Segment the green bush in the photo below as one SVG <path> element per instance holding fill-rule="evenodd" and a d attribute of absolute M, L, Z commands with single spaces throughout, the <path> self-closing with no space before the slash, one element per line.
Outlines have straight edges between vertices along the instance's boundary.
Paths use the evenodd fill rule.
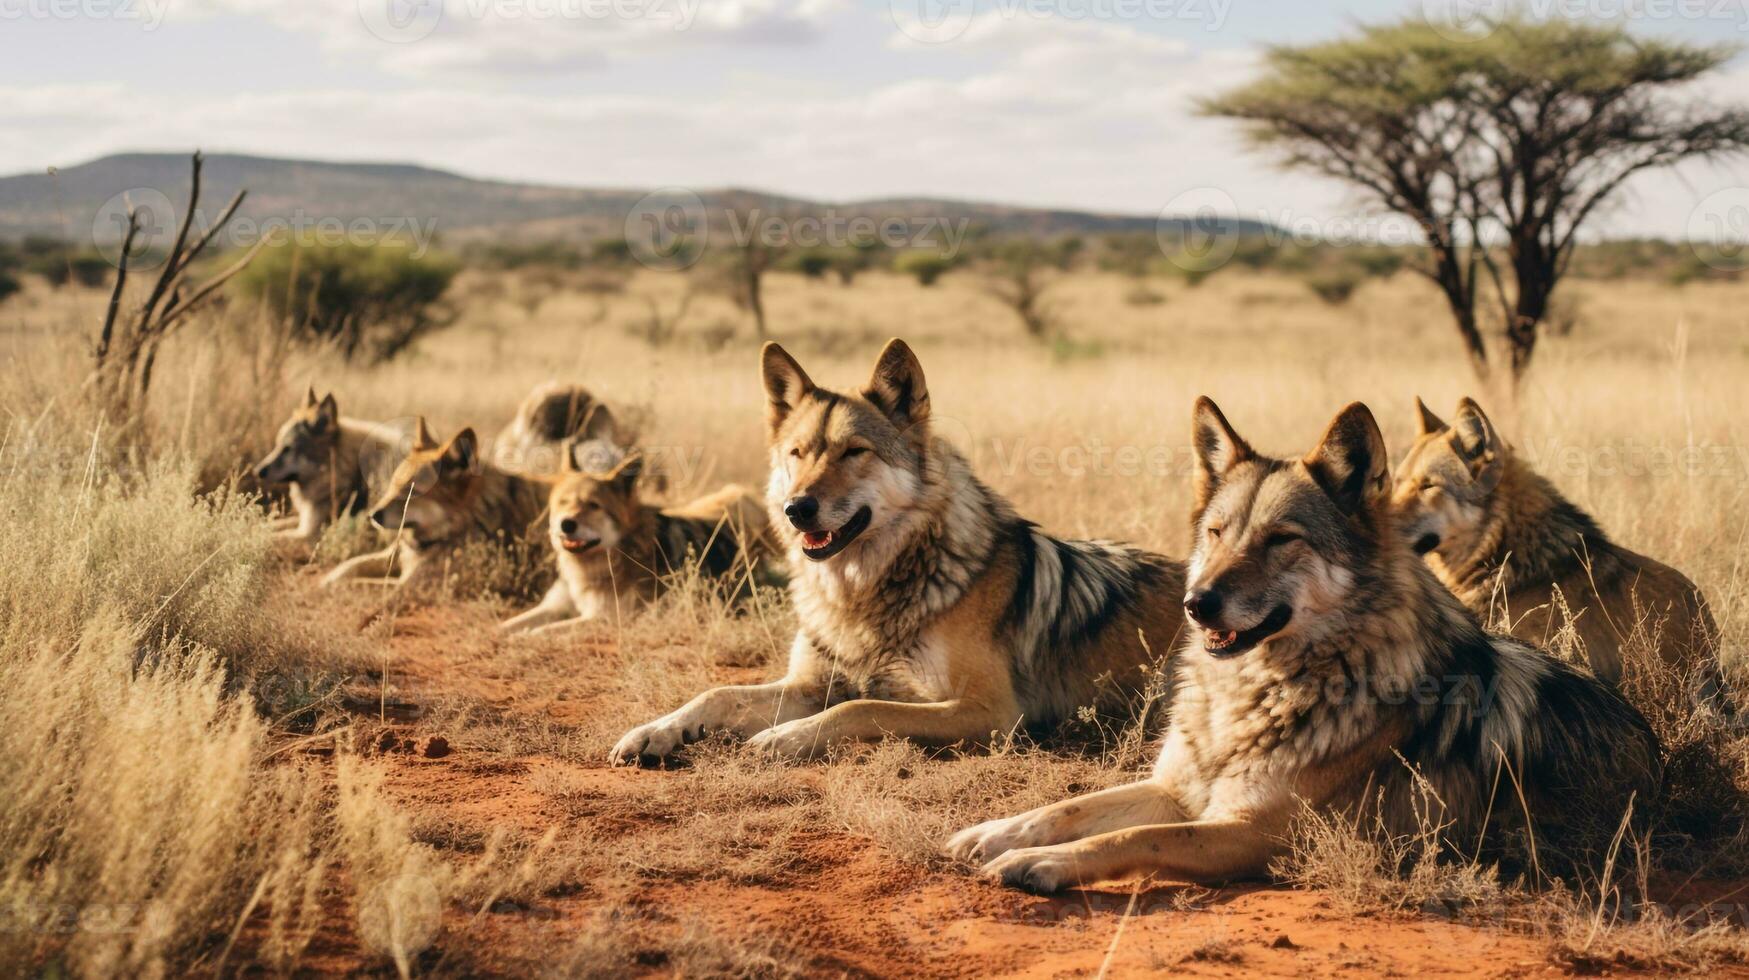
<path fill-rule="evenodd" d="M 493 243 L 470 253 L 470 257 L 486 267 L 497 270 L 516 270 L 528 268 L 571 270 L 582 268 L 586 258 L 578 247 L 567 243 L 551 241 L 529 243 Z"/>
<path fill-rule="evenodd" d="M 1349 263 L 1339 263 L 1308 274 L 1305 280 L 1311 291 L 1327 304 L 1334 306 L 1346 303 L 1367 277 L 1365 272 L 1357 266 Z"/>
<path fill-rule="evenodd" d="M 596 240 L 590 247 L 589 260 L 593 265 L 627 265 L 633 261 L 633 255 L 628 242 L 623 238 L 608 238 Z"/>
<path fill-rule="evenodd" d="M 926 251 L 908 251 L 900 254 L 895 258 L 893 266 L 895 273 L 913 276 L 921 286 L 927 287 L 932 285 L 944 274 L 953 268 L 955 263 L 951 258 L 940 254 Z"/>
<path fill-rule="evenodd" d="M 22 287 L 20 281 L 9 271 L 0 267 L 0 302 L 20 291 Z"/>
<path fill-rule="evenodd" d="M 1217 265 L 1206 265 L 1201 262 L 1199 257 L 1192 254 L 1181 253 L 1171 258 L 1169 271 L 1181 279 L 1188 288 L 1195 288 L 1199 286 L 1223 266 Z"/>
<path fill-rule="evenodd" d="M 836 275 L 841 284 L 850 285 L 856 276 L 874 263 L 874 254 L 878 249 L 878 242 L 859 242 L 853 244 L 809 247 L 791 251 L 784 256 L 779 267 L 787 271 L 796 272 L 810 279 L 823 279 L 829 274 Z"/>
<path fill-rule="evenodd" d="M 80 286 L 95 287 L 108 284 L 115 270 L 111 262 L 93 248 L 78 249 L 61 240 L 44 236 L 28 236 L 15 245 L 0 243 L 0 271 L 16 274 L 25 273 L 37 275 L 57 287 L 76 281 Z"/>
<path fill-rule="evenodd" d="M 788 270 L 798 272 L 810 279 L 821 279 L 833 266 L 833 257 L 829 251 L 819 248 L 809 248 L 792 253 L 784 264 Z"/>
<path fill-rule="evenodd" d="M 67 254 L 41 255 L 33 259 L 29 268 L 57 287 L 66 285 L 70 281 L 84 287 L 92 288 L 107 285 L 115 272 L 115 266 L 101 254 L 94 251 L 80 251 Z"/>
<path fill-rule="evenodd" d="M 1345 258 L 1361 270 L 1366 276 L 1384 279 L 1392 276 L 1407 264 L 1409 257 L 1408 249 L 1398 247 L 1378 246 L 1357 246 L 1345 250 Z"/>
<path fill-rule="evenodd" d="M 453 319 L 441 301 L 459 267 L 451 257 L 417 253 L 410 244 L 395 242 L 332 245 L 302 240 L 272 244 L 234 282 L 244 295 L 266 305 L 276 315 L 287 320 L 295 335 L 308 341 L 334 344 L 346 358 L 381 362 L 396 356 L 422 337 Z"/>

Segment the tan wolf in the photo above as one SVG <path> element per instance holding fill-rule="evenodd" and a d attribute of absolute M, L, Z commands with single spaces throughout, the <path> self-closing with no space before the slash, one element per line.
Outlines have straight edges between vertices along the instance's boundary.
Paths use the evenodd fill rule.
<path fill-rule="evenodd" d="M 643 502 L 638 491 L 644 460 L 634 452 L 606 473 L 578 472 L 568 456 L 548 499 L 548 528 L 560 575 L 538 605 L 500 624 L 506 632 L 548 632 L 598 618 L 621 619 L 657 597 L 676 573 L 691 567 L 707 578 L 753 581 L 754 565 L 766 551 L 767 521 L 762 500 L 749 488 L 733 484 L 676 508 L 659 508 Z"/>
<path fill-rule="evenodd" d="M 482 460 L 473 428 L 464 429 L 441 445 L 433 437 L 423 417 L 418 418 L 413 445 L 373 505 L 370 520 L 380 529 L 399 532 L 396 542 L 381 551 L 355 557 L 334 568 L 321 582 L 325 587 L 349 580 L 364 579 L 395 586 L 398 594 L 411 594 L 429 584 L 439 575 L 452 548 L 470 539 L 506 542 L 523 541 L 542 546 L 541 522 L 553 479 L 515 474 Z"/>
<path fill-rule="evenodd" d="M 1569 501 L 1513 451 L 1473 399 L 1464 398 L 1449 426 L 1417 399 L 1418 434 L 1399 469 L 1393 499 L 1399 523 L 1406 536 L 1448 588 L 1488 623 L 1503 618 L 1514 635 L 1541 646 L 1554 642 L 1569 614 L 1594 674 L 1615 685 L 1622 680 L 1624 642 L 1638 630 L 1657 640 L 1655 656 L 1693 686 L 1702 701 L 1733 714 L 1716 655 L 1718 632 L 1704 596 L 1683 573 L 1612 542 L 1589 515 Z"/>
<path fill-rule="evenodd" d="M 610 470 L 634 443 L 636 435 L 624 426 L 612 411 L 581 386 L 551 381 L 537 385 L 523 400 L 512 419 L 494 438 L 491 449 L 492 462 L 501 469 L 527 474 L 548 475 L 563 471 L 573 459 L 581 460 L 583 470 Z"/>
<path fill-rule="evenodd" d="M 766 502 L 789 550 L 790 591 L 800 622 L 784 677 L 772 683 L 712 689 L 672 713 L 628 732 L 610 753 L 614 762 L 660 759 L 712 731 L 750 738 L 757 749 L 784 758 L 809 758 L 842 743 L 896 736 L 932 745 L 985 742 L 1022 726 L 1043 729 L 1072 716 L 1079 707 L 1131 696 L 1143 685 L 1151 648 L 1164 656 L 1182 631 L 1182 565 L 1161 556 L 1112 543 L 1058 540 L 1015 514 L 1008 502 L 976 478 L 964 456 L 930 434 L 931 402 L 922 367 L 908 346 L 895 339 L 881 353 L 866 388 L 846 394 L 817 386 L 783 348 L 768 343 L 762 353 L 771 470 Z"/>
<path fill-rule="evenodd" d="M 1511 637 L 1488 634 L 1412 551 L 1393 525 L 1386 449 L 1370 411 L 1356 403 L 1338 415 L 1314 450 L 1298 460 L 1271 459 L 1254 452 L 1206 397 L 1196 406 L 1194 540 L 1184 605 L 1197 628 L 1175 660 L 1178 686 L 1161 752 L 1148 779 L 971 827 L 947 841 L 948 852 L 1009 883 L 1042 891 L 1136 876 L 1203 882 L 1262 876 L 1285 847 L 1291 823 L 1305 805 L 1354 813 L 1364 807 L 1392 833 L 1409 834 L 1431 821 L 1448 843 L 1472 853 L 1484 829 L 1509 827 L 1528 809 L 1544 833 L 1534 838 L 1548 853 L 1555 843 L 1608 839 L 1632 798 L 1644 800 L 1660 779 L 1659 746 L 1645 720 L 1609 686 Z"/>
<path fill-rule="evenodd" d="M 263 484 L 287 483 L 294 514 L 273 522 L 278 537 L 312 544 L 336 518 L 365 511 L 406 443 L 401 433 L 388 425 L 342 417 L 332 392 L 319 400 L 313 387 L 308 389 L 303 403 L 280 428 L 275 446 L 255 467 L 255 475 Z"/>

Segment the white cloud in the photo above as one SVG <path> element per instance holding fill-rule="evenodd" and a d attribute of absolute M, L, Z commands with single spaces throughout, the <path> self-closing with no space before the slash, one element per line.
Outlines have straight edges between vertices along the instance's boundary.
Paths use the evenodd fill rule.
<path fill-rule="evenodd" d="M 984 16 L 951 45 L 916 45 L 903 37 L 876 53 L 889 81 L 854 88 L 844 79 L 790 78 L 778 67 L 751 79 L 711 75 L 677 96 L 483 87 L 452 76 L 469 68 L 503 71 L 635 56 L 635 43 L 610 51 L 554 31 L 556 40 L 521 34 L 526 25 L 486 23 L 467 45 L 433 37 L 415 44 L 366 46 L 371 56 L 392 57 L 385 69 L 419 75 L 421 82 L 368 88 L 309 88 L 274 92 L 213 90 L 177 99 L 175 111 L 143 111 L 120 85 L 0 89 L 0 170 L 40 167 L 46 146 L 62 164 L 121 149 L 204 147 L 275 155 L 418 162 L 483 176 L 587 186 L 747 186 L 831 200 L 920 194 L 1151 215 L 1184 193 L 1210 188 L 1229 197 L 1240 215 L 1314 231 L 1364 210 L 1361 201 L 1340 184 L 1278 171 L 1245 145 L 1231 123 L 1197 117 L 1193 99 L 1242 83 L 1256 68 L 1255 54 L 1236 49 L 1202 49 L 1120 24 Z M 1599 229 L 1615 233 L 1683 234 L 1696 204 L 1723 186 L 1749 187 L 1749 168 L 1741 160 L 1721 167 L 1696 165 L 1639 179 Z M 782 23 L 818 23 L 837 9 L 838 0 L 753 0 L 710 8 L 715 38 L 782 37 Z M 1721 91 L 1749 92 L 1749 70 L 1716 81 Z M 259 7 L 248 0 L 205 0 L 208 11 Z M 319 0 L 333 14 L 352 0 Z"/>
<path fill-rule="evenodd" d="M 611 60 L 687 44 L 786 44 L 815 40 L 830 18 L 845 8 L 845 0 L 295 0 L 187 0 L 171 9 L 168 22 L 189 22 L 221 16 L 260 17 L 283 29 L 313 36 L 329 54 L 361 59 L 388 73 L 422 79 L 464 72 L 478 76 L 518 76 L 599 68 Z"/>

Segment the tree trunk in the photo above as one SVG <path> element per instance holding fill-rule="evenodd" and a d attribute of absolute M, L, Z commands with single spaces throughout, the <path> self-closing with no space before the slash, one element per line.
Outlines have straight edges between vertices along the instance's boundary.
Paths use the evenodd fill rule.
<path fill-rule="evenodd" d="M 1473 277 L 1466 277 L 1456 249 L 1437 246 L 1433 248 L 1435 259 L 1435 280 L 1446 298 L 1475 375 L 1479 381 L 1485 381 L 1490 374 L 1486 348 L 1477 324 L 1474 300 Z"/>
<path fill-rule="evenodd" d="M 1505 332 L 1510 350 L 1512 378 L 1515 384 L 1521 381 L 1530 364 L 1537 343 L 1540 326 L 1546 314 L 1557 276 L 1555 265 L 1545 254 L 1540 242 L 1532 241 L 1527 243 L 1513 242 L 1511 256 L 1516 286 L 1516 297 Z"/>
<path fill-rule="evenodd" d="M 755 259 L 750 250 L 744 256 L 744 289 L 748 308 L 753 317 L 758 340 L 763 343 L 767 338 L 767 328 L 762 299 L 762 259 Z"/>

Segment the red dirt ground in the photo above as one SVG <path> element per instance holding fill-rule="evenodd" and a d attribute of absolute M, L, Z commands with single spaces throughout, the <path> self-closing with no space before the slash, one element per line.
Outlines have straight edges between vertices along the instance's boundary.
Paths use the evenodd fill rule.
<path fill-rule="evenodd" d="M 1522 934 L 1450 923 L 1435 916 L 1343 917 L 1318 893 L 1273 886 L 1202 889 L 1159 887 L 1135 895 L 1124 885 L 1045 898 L 993 885 L 961 872 L 932 871 L 899 861 L 868 840 L 825 828 L 803 836 L 800 868 L 756 885 L 716 879 L 623 881 L 611 897 L 592 884 L 473 917 L 453 909 L 445 913 L 445 931 L 418 964 L 428 972 L 523 977 L 557 970 L 563 953 L 611 905 L 640 913 L 628 927 L 643 973 L 659 977 L 677 972 L 662 950 L 683 921 L 704 922 L 725 936 L 768 935 L 802 957 L 810 974 L 897 977 L 1062 977 L 1087 975 L 1286 976 L 1318 975 L 1511 977 L 1633 974 L 1624 964 L 1558 959 L 1548 941 Z M 449 753 L 429 759 L 420 750 L 437 731 L 418 719 L 424 701 L 465 698 L 507 715 L 541 719 L 562 730 L 602 705 L 548 685 L 536 690 L 499 662 L 482 612 L 465 608 L 415 611 L 396 622 L 387 660 L 396 689 L 414 691 L 383 717 L 414 749 L 381 753 L 389 774 L 386 786 L 403 809 L 416 816 L 439 815 L 453 826 L 482 835 L 506 827 L 537 836 L 553 825 L 579 827 L 599 839 L 583 844 L 611 849 L 617 836 L 638 829 L 635 801 L 658 781 L 679 778 L 672 772 L 608 768 L 604 762 L 483 751 L 451 736 Z M 394 970 L 359 950 L 349 928 L 350 909 L 337 908 L 303 964 L 316 973 Z M 553 774 L 562 774 L 567 798 L 561 803 L 535 787 L 554 785 Z M 374 704 L 361 709 L 361 729 L 380 724 Z M 724 669 L 724 679 L 746 679 L 748 671 Z M 592 822 L 591 811 L 614 817 Z"/>

